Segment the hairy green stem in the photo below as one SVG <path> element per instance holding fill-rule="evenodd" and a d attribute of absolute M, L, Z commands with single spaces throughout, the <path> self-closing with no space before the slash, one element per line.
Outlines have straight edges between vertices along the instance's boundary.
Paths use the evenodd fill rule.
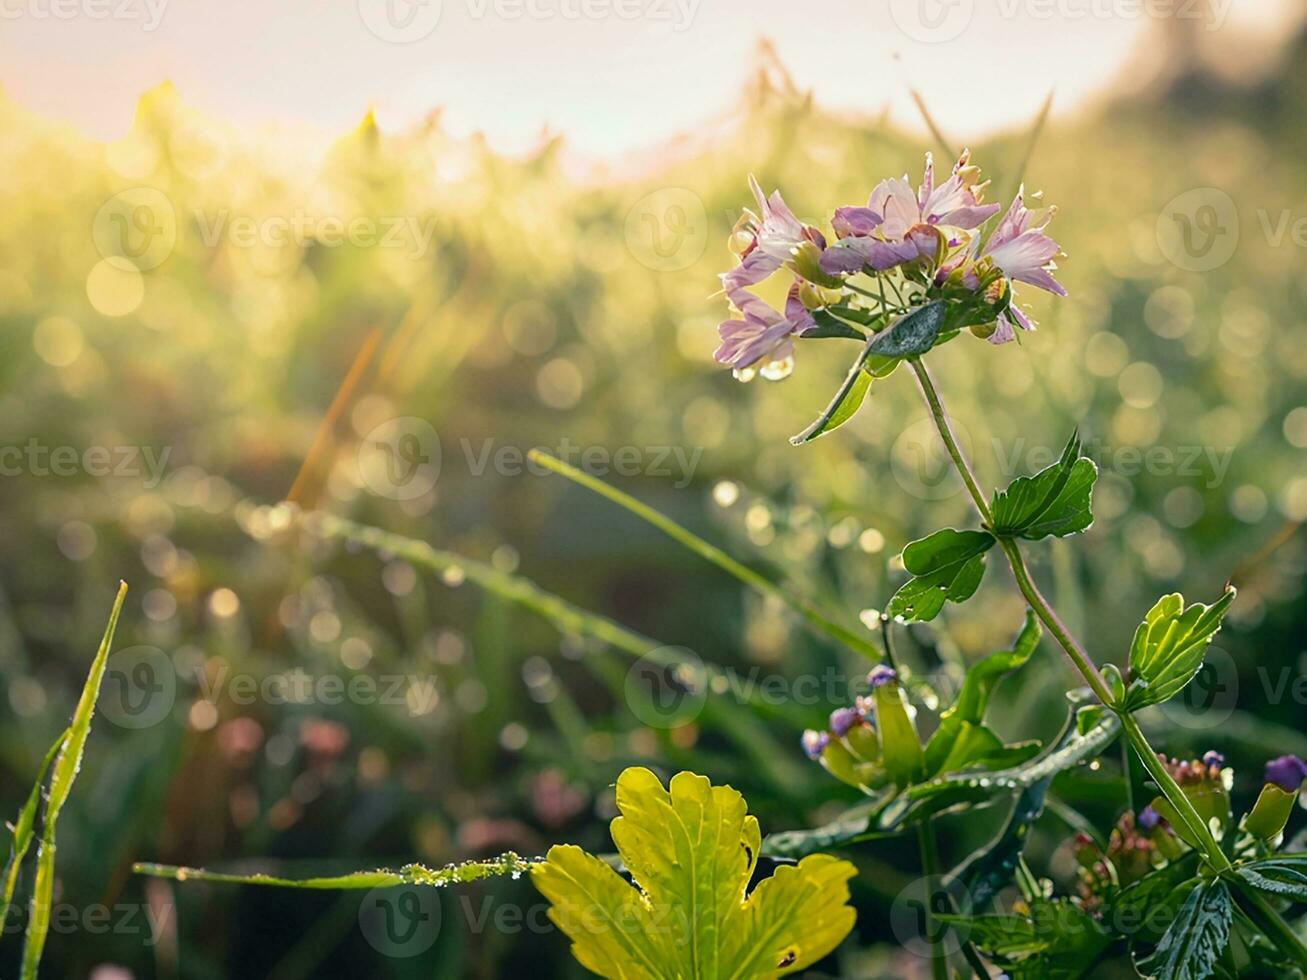
<path fill-rule="evenodd" d="M 917 834 L 923 872 L 927 882 L 927 896 L 924 906 L 926 939 L 930 945 L 933 980 L 948 980 L 948 965 L 947 954 L 942 945 L 942 937 L 937 938 L 934 924 L 935 914 L 932 904 L 934 887 L 940 882 L 938 849 L 933 819 L 927 818 L 917 824 Z"/>
<path fill-rule="evenodd" d="M 1269 938 L 1301 964 L 1307 965 L 1307 948 L 1263 897 L 1240 879 L 1230 874 L 1231 864 L 1207 825 L 1161 761 L 1131 713 L 1117 708 L 1105 681 L 1084 648 L 1070 632 L 1033 581 L 1016 540 L 1000 537 L 999 545 L 1007 558 L 1020 590 L 1033 610 L 1066 653 L 1100 701 L 1119 715 L 1124 734 L 1142 763 L 1177 813 L 1213 870 L 1232 881 L 1256 913 Z M 966 457 L 959 445 L 930 375 L 921 359 L 912 359 L 910 363 L 943 442 L 986 527 L 992 528 L 992 512 Z"/>

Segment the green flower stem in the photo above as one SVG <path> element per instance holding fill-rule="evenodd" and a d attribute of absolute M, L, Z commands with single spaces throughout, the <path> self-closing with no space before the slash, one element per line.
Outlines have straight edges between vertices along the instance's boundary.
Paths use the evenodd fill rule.
<path fill-rule="evenodd" d="M 927 899 L 924 904 L 926 935 L 931 947 L 931 957 L 932 975 L 935 980 L 948 980 L 948 964 L 947 955 L 941 943 L 935 941 L 934 912 L 931 903 L 933 889 L 940 878 L 937 840 L 933 820 L 929 817 L 917 824 L 917 834 L 923 872 L 927 882 Z"/>
<path fill-rule="evenodd" d="M 1115 708 L 1107 685 L 1085 650 L 1070 632 L 1033 581 L 1016 542 L 1010 539 L 999 539 L 999 545 L 1008 559 L 1019 588 L 1035 613 L 1062 647 L 1101 702 L 1114 710 L 1120 718 L 1124 733 L 1145 767 L 1199 844 L 1207 862 L 1216 872 L 1235 884 L 1269 938 L 1301 964 L 1307 965 L 1307 948 L 1265 898 L 1231 872 L 1231 864 L 1204 821 L 1153 750 L 1132 714 Z M 911 359 L 911 364 L 945 446 L 987 528 L 992 524 L 992 514 L 968 461 L 962 452 L 929 373 L 921 359 Z"/>

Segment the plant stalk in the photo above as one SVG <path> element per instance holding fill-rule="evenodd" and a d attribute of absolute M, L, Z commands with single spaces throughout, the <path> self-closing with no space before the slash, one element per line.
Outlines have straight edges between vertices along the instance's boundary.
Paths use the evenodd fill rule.
<path fill-rule="evenodd" d="M 922 867 L 927 883 L 927 894 L 924 906 L 926 938 L 931 948 L 931 967 L 934 980 L 948 980 L 948 958 L 941 941 L 942 937 L 937 937 L 933 904 L 933 890 L 940 880 L 938 849 L 933 819 L 927 818 L 916 825 Z"/>
<path fill-rule="evenodd" d="M 1066 653 L 1099 700 L 1118 714 L 1122 723 L 1122 730 L 1144 766 L 1178 814 L 1213 870 L 1232 881 L 1255 911 L 1265 932 L 1279 947 L 1303 965 L 1307 965 L 1307 948 L 1263 897 L 1230 873 L 1231 863 L 1199 814 L 1163 764 L 1131 714 L 1116 707 L 1106 683 L 1085 649 L 1070 632 L 1034 582 L 1016 541 L 1009 538 L 999 538 L 999 545 L 1007 558 L 1020 590 L 1033 610 Z M 973 471 L 956 438 L 937 391 L 924 363 L 917 357 L 909 361 L 943 442 L 987 529 L 992 529 L 992 513 Z"/>

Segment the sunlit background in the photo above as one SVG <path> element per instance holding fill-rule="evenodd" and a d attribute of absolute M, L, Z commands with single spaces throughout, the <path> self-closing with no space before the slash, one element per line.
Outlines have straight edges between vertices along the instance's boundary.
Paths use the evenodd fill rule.
<path fill-rule="evenodd" d="M 156 926 L 52 934 L 46 976 L 135 978 L 580 975 L 553 930 L 486 928 L 482 911 L 540 905 L 528 882 L 493 882 L 444 895 L 439 925 L 404 950 L 389 949 L 363 926 L 358 898 L 145 882 L 129 872 L 135 860 L 315 873 L 418 860 L 433 864 L 570 840 L 606 852 L 614 776 L 628 764 L 694 769 L 741 789 L 768 830 L 810 826 L 854 800 L 799 752 L 797 735 L 838 703 L 786 703 L 760 715 L 727 694 L 669 728 L 627 683 L 630 653 L 573 635 L 484 589 L 456 562 L 437 574 L 382 551 L 343 547 L 287 526 L 283 499 L 424 540 L 750 677 L 858 676 L 864 664 L 604 500 L 522 466 L 534 445 L 564 453 L 796 591 L 869 623 L 903 576 L 893 557 L 914 535 L 970 519 L 907 378 L 889 378 L 843 431 L 799 450 L 789 445 L 842 379 L 850 353 L 838 342 L 802 344 L 791 380 L 741 385 L 712 364 L 726 238 L 754 173 L 809 220 L 864 198 L 874 182 L 970 146 L 1003 199 L 1023 180 L 1057 205 L 1066 301 L 1027 296 L 1041 329 L 1002 349 L 964 336 L 931 356 L 957 422 L 989 484 L 1038 468 L 1077 423 L 1102 470 L 1089 534 L 1030 551 L 1039 577 L 1099 661 L 1121 660 L 1136 622 L 1163 591 L 1211 600 L 1232 575 L 1242 591 L 1214 657 L 1213 707 L 1196 717 L 1177 707 L 1145 718 L 1172 754 L 1223 750 L 1250 793 L 1266 756 L 1307 749 L 1292 681 L 1307 669 L 1303 521 L 1307 516 L 1307 167 L 1307 41 L 1297 3 L 984 0 L 825 4 L 464 0 L 347 4 L 0 0 L 0 813 L 16 813 L 45 748 L 66 723 L 119 577 L 132 586 L 117 646 L 171 684 L 134 715 L 113 678 L 61 831 L 58 903 L 151 909 Z M 991 573 L 976 601 L 904 633 L 902 656 L 918 673 L 957 678 L 964 663 L 1006 644 L 1023 612 L 1009 578 Z M 893 842 L 857 851 L 859 928 L 824 975 L 911 977 L 923 964 L 892 949 L 888 909 L 911 869 Z M 1047 644 L 995 713 L 1006 737 L 1049 736 L 1060 725 L 1069 669 Z M 312 677 L 412 677 L 389 699 L 233 698 L 230 677 L 273 678 L 297 669 Z M 1060 779 L 1058 797 L 1102 821 L 1122 806 L 1120 770 L 1107 765 Z M 1047 816 L 1029 849 L 1043 873 L 1068 880 L 1067 826 Z M 991 832 L 998 812 L 946 828 L 946 857 L 956 859 Z M 375 449 L 384 440 L 428 462 L 418 482 L 396 481 Z M 0 940 L 0 975 L 12 975 L 17 943 L 9 926 Z M 1203 241 L 1175 232 L 1187 216 Z"/>

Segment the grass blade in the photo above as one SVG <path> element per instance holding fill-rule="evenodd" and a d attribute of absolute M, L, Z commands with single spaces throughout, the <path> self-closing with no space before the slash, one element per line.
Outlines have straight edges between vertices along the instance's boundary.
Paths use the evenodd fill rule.
<path fill-rule="evenodd" d="M 837 623 L 811 601 L 792 594 L 736 560 L 721 550 L 642 502 L 554 457 L 537 450 L 531 450 L 529 459 L 615 503 L 654 526 L 691 551 L 722 569 L 763 595 L 777 599 L 799 614 L 810 627 L 878 663 L 882 658 L 879 648 L 853 631 Z"/>
<path fill-rule="evenodd" d="M 381 869 L 353 872 L 345 875 L 295 879 L 285 878 L 262 873 L 247 874 L 212 872 L 208 870 L 150 863 L 138 863 L 133 866 L 134 873 L 180 881 L 203 881 L 314 890 L 349 890 L 407 886 L 411 885 L 437 887 L 501 876 L 518 877 L 539 863 L 541 859 L 526 859 L 510 851 L 493 859 L 452 864 L 440 869 L 434 869 L 418 864 L 410 864 L 397 869 Z"/>
<path fill-rule="evenodd" d="M 627 628 L 608 618 L 578 607 L 521 576 L 500 571 L 492 566 L 452 552 L 439 550 L 422 541 L 320 512 L 303 515 L 302 524 L 311 534 L 355 544 L 439 573 L 454 572 L 480 588 L 534 612 L 567 636 L 592 638 L 637 659 L 644 659 L 669 668 L 682 663 L 671 646 Z M 738 699 L 743 703 L 766 709 L 767 703 L 755 686 L 734 681 L 721 667 L 702 660 L 707 682 L 711 682 L 710 690 L 737 691 Z"/>
<path fill-rule="evenodd" d="M 3 893 L 0 897 L 0 922 L 7 921 L 7 916 L 16 886 L 19 869 L 33 838 L 36 814 L 46 776 L 56 756 L 66 741 L 69 732 L 66 728 L 46 753 L 40 765 L 30 794 L 13 826 L 11 852 L 4 873 Z"/>
<path fill-rule="evenodd" d="M 38 854 L 38 864 L 31 902 L 31 912 L 26 933 L 21 975 L 22 980 L 35 980 L 49 929 L 53 890 L 55 855 L 55 830 L 58 817 L 69 796 L 80 767 L 115 630 L 127 591 L 126 582 L 120 582 L 109 620 L 77 705 L 71 724 L 54 763 Z"/>

